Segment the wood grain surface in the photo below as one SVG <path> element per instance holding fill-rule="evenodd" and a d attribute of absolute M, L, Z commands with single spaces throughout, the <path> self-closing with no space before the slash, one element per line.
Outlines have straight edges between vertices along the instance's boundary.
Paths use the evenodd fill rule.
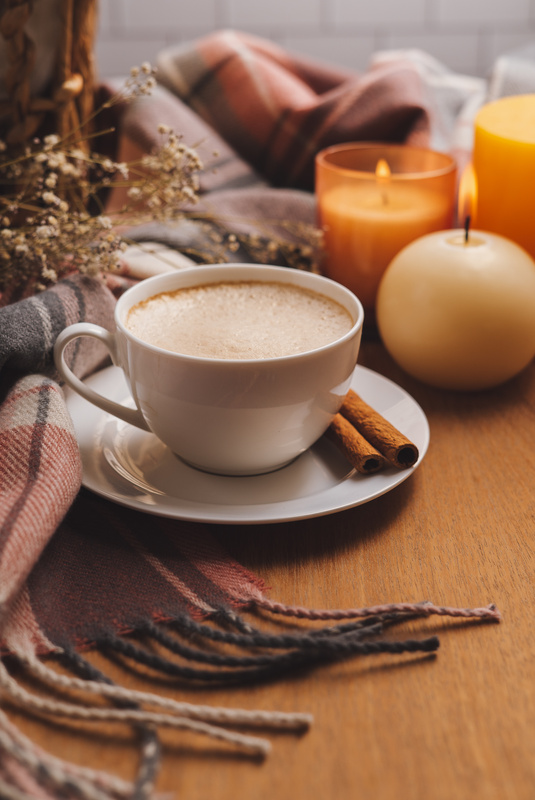
<path fill-rule="evenodd" d="M 124 685 L 162 692 L 179 699 L 237 707 L 305 711 L 315 715 L 311 729 L 301 735 L 265 732 L 274 748 L 263 762 L 237 754 L 227 745 L 209 742 L 189 732 L 164 732 L 165 757 L 157 788 L 180 800 L 418 800 L 527 800 L 535 798 L 535 641 L 533 637 L 535 514 L 535 365 L 504 386 L 484 393 L 458 394 L 427 388 L 400 372 L 378 342 L 364 342 L 359 363 L 388 376 L 408 390 L 428 414 L 432 442 L 425 460 L 410 479 L 385 496 L 344 513 L 287 524 L 212 528 L 236 558 L 267 581 L 272 599 L 318 608 L 351 607 L 385 602 L 430 600 L 441 605 L 480 606 L 495 602 L 504 616 L 501 623 L 430 619 L 413 622 L 406 628 L 421 636 L 438 633 L 442 643 L 437 655 L 367 656 L 287 677 L 280 682 L 240 689 L 188 691 L 169 680 L 151 681 L 94 653 L 87 657 Z M 128 732 L 117 726 L 44 723 L 11 711 L 23 730 L 54 753 L 128 777 L 135 775 L 137 752 Z"/>

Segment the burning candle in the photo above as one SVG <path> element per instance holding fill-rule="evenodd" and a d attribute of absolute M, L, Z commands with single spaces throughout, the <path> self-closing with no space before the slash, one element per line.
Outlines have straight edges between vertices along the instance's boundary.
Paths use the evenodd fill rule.
<path fill-rule="evenodd" d="M 524 369 L 535 355 L 535 263 L 525 250 L 504 237 L 489 232 L 469 231 L 468 216 L 465 229 L 443 231 L 424 236 L 406 247 L 396 256 L 386 271 L 380 285 L 377 300 L 377 323 L 383 343 L 394 359 L 410 374 L 426 383 L 442 388 L 460 390 L 486 389 L 504 382 Z M 469 208 L 462 196 L 459 201 L 459 209 Z M 467 180 L 461 182 L 461 190 L 471 181 Z"/>
<path fill-rule="evenodd" d="M 320 226 L 324 230 L 326 256 L 324 273 L 350 288 L 359 298 L 368 311 L 373 310 L 380 279 L 391 260 L 405 245 L 424 234 L 451 226 L 454 206 L 456 171 L 455 163 L 449 156 L 422 149 L 398 145 L 345 144 L 329 148 L 318 154 L 316 161 L 316 190 Z"/>
<path fill-rule="evenodd" d="M 502 98 L 483 107 L 476 116 L 473 161 L 479 189 L 477 216 L 477 225 L 482 229 L 506 236 L 525 248 L 535 258 L 535 228 L 533 222 L 533 195 L 535 184 L 535 95 L 520 95 Z"/>

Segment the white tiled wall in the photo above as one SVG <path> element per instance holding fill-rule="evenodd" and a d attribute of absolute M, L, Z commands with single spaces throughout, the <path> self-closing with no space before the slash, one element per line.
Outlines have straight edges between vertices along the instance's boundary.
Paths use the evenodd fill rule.
<path fill-rule="evenodd" d="M 167 46 L 193 39 L 220 28 L 232 28 L 251 32 L 272 40 L 289 49 L 357 70 L 365 70 L 372 53 L 378 50 L 396 48 L 419 48 L 434 55 L 454 70 L 485 77 L 500 54 L 535 42 L 535 0 L 100 0 L 100 29 L 96 50 L 101 78 L 126 74 L 133 65 L 153 60 L 158 51 Z"/>

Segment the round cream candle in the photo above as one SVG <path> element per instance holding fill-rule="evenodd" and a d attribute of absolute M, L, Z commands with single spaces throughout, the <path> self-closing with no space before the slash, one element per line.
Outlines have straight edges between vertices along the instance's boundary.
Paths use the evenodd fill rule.
<path fill-rule="evenodd" d="M 324 271 L 327 276 L 347 286 L 358 296 L 368 313 L 368 319 L 373 318 L 377 288 L 384 271 L 397 252 L 414 239 L 432 231 L 451 227 L 455 199 L 456 165 L 450 156 L 425 149 L 402 145 L 363 143 L 349 143 L 331 147 L 318 153 L 316 160 L 316 189 L 319 223 L 324 233 L 325 249 Z"/>
<path fill-rule="evenodd" d="M 443 388 L 461 390 L 485 389 L 504 382 L 524 369 L 535 356 L 535 263 L 526 251 L 503 237 L 483 231 L 471 231 L 467 239 L 464 230 L 446 230 L 425 236 L 404 248 L 394 259 L 384 274 L 377 296 L 377 323 L 383 343 L 394 359 L 410 374 L 426 383 Z"/>
<path fill-rule="evenodd" d="M 535 184 L 535 94 L 506 97 L 486 105 L 477 114 L 475 122 L 473 161 L 478 187 L 477 227 L 506 236 L 522 246 L 535 258 L 535 227 L 533 223 L 533 188 Z"/>

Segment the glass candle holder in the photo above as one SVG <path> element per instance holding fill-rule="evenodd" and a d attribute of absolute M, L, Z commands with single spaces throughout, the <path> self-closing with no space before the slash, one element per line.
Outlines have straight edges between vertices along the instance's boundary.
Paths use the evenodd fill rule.
<path fill-rule="evenodd" d="M 407 244 L 428 233 L 452 227 L 456 194 L 456 163 L 450 156 L 426 149 L 403 145 L 367 143 L 346 143 L 327 148 L 316 155 L 316 193 L 319 223 L 324 233 L 325 255 L 324 274 L 351 289 L 358 297 L 366 310 L 373 312 L 379 283 L 384 272 L 395 255 Z"/>

